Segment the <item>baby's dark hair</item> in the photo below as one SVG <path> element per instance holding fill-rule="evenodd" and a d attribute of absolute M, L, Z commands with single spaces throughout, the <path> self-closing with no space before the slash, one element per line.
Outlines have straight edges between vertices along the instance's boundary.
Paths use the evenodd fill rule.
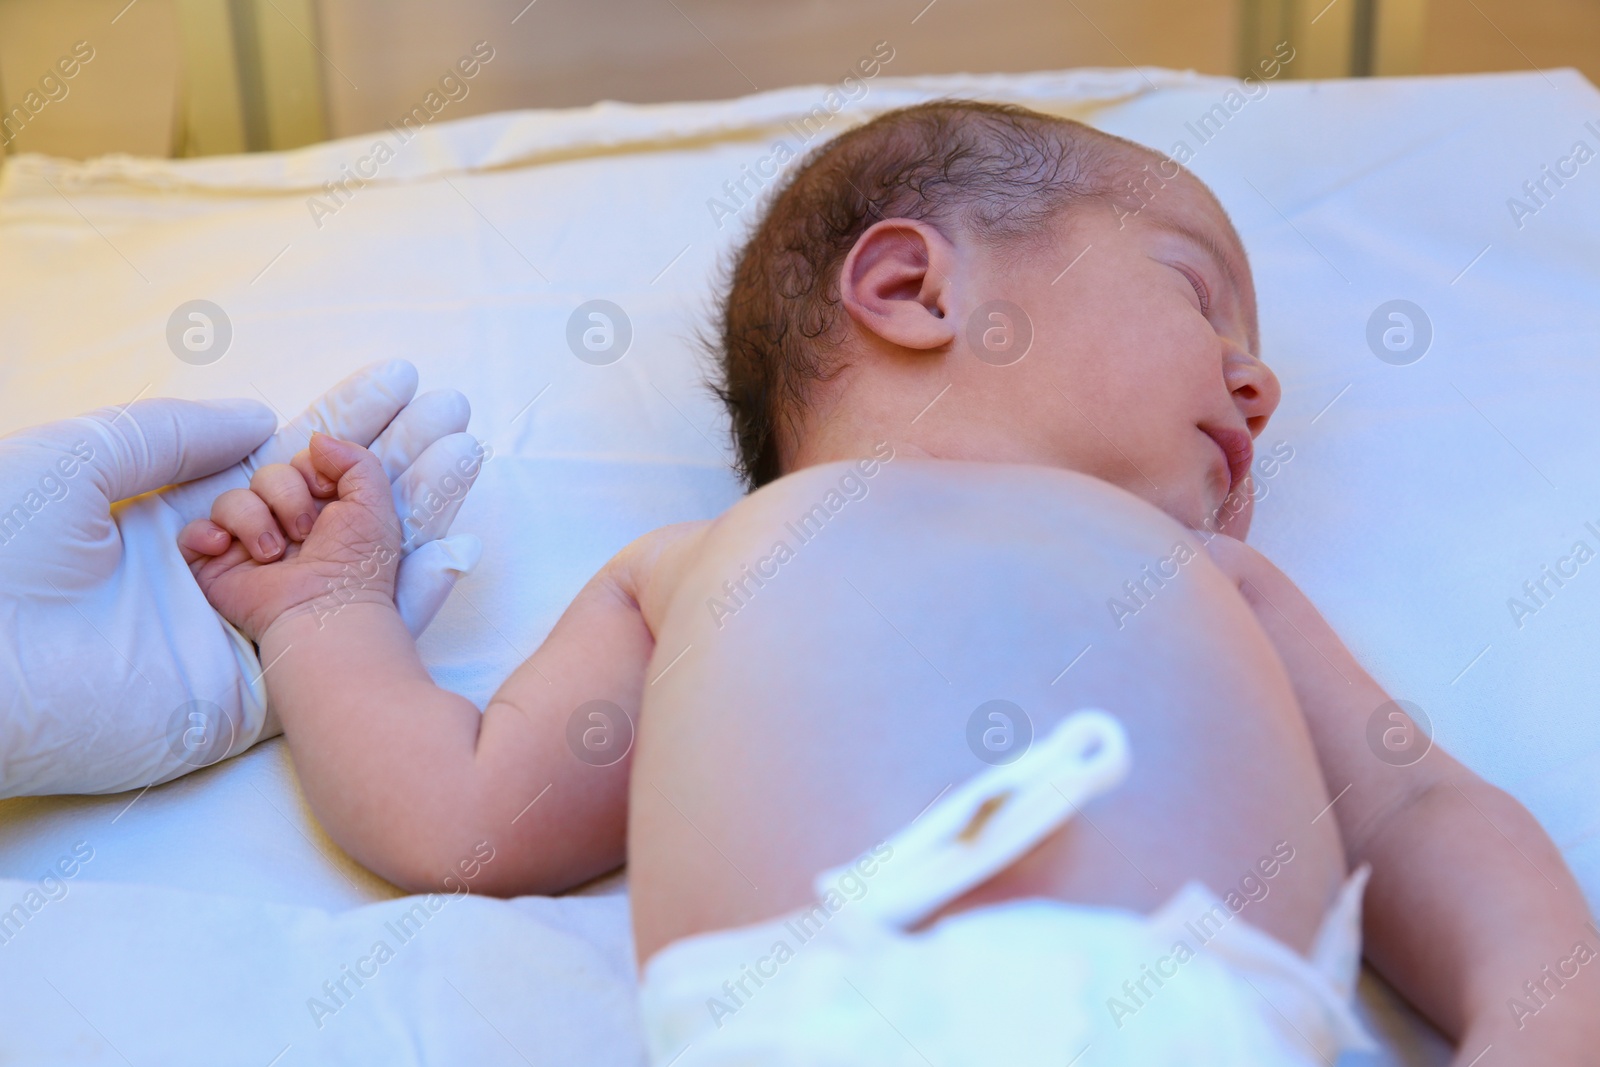
<path fill-rule="evenodd" d="M 960 231 L 988 244 L 1050 240 L 1049 220 L 1067 207 L 1089 199 L 1110 201 L 1120 180 L 1155 155 L 1142 147 L 1077 122 L 1014 106 L 947 99 L 891 111 L 811 151 L 771 199 L 762 218 L 732 265 L 718 324 L 719 381 L 713 386 L 731 414 L 737 469 L 752 490 L 780 477 L 779 422 L 792 433 L 807 404 L 808 382 L 831 379 L 844 368 L 829 357 L 843 335 L 838 280 L 843 262 L 861 234 L 882 218 L 909 218 Z"/>

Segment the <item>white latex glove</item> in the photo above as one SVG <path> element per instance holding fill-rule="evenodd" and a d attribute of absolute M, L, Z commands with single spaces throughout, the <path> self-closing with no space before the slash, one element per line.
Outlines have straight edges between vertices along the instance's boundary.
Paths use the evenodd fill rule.
<path fill-rule="evenodd" d="M 246 486 L 257 467 L 290 459 L 316 430 L 372 447 L 393 481 L 396 507 L 409 533 L 395 599 L 414 634 L 427 625 L 459 577 L 475 566 L 481 546 L 470 534 L 436 540 L 446 532 L 486 455 L 465 429 L 470 413 L 465 398 L 450 389 L 416 396 L 416 368 L 398 360 L 370 366 L 346 379 L 278 433 L 271 409 L 250 399 L 200 402 L 152 399 L 20 431 L 0 439 L 0 797 L 61 793 L 108 793 L 159 783 L 236 753 L 274 732 L 255 648 L 206 603 L 176 544 L 176 533 L 190 520 L 209 515 L 212 501 L 227 489 Z"/>

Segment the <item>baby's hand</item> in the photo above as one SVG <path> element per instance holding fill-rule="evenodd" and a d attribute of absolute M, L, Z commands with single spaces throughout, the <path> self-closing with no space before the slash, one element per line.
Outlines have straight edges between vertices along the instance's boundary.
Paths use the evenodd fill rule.
<path fill-rule="evenodd" d="M 272 624 L 287 614 L 307 611 L 322 615 L 355 601 L 393 604 L 395 576 L 403 538 L 392 500 L 391 485 L 378 460 L 364 447 L 314 433 L 309 448 L 293 457 L 290 464 L 273 464 L 256 471 L 249 488 L 224 492 L 213 504 L 211 518 L 192 521 L 179 533 L 178 544 L 202 591 L 218 612 L 257 643 Z"/>

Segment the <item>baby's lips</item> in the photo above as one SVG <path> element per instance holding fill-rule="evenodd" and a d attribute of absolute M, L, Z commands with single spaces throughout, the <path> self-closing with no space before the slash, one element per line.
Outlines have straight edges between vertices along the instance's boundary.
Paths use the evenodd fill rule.
<path fill-rule="evenodd" d="M 1253 458 L 1253 440 L 1248 431 L 1232 427 L 1216 425 L 1201 425 L 1201 429 L 1216 442 L 1223 452 L 1228 463 L 1230 478 L 1229 493 L 1233 492 L 1241 487 L 1249 473 Z"/>

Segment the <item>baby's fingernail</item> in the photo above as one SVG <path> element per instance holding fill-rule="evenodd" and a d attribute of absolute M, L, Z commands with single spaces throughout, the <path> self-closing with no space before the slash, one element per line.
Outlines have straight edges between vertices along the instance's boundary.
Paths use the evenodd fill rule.
<path fill-rule="evenodd" d="M 331 492 L 334 488 L 334 483 L 319 474 L 315 476 L 315 482 L 317 490 L 322 493 L 326 493 Z"/>
<path fill-rule="evenodd" d="M 271 533 L 264 533 L 259 537 L 258 542 L 262 555 L 270 557 L 278 552 L 279 548 L 279 544 L 277 536 Z"/>
<path fill-rule="evenodd" d="M 299 533 L 302 538 L 308 536 L 312 529 L 313 525 L 313 517 L 309 514 L 301 514 L 296 521 L 296 527 Z"/>

